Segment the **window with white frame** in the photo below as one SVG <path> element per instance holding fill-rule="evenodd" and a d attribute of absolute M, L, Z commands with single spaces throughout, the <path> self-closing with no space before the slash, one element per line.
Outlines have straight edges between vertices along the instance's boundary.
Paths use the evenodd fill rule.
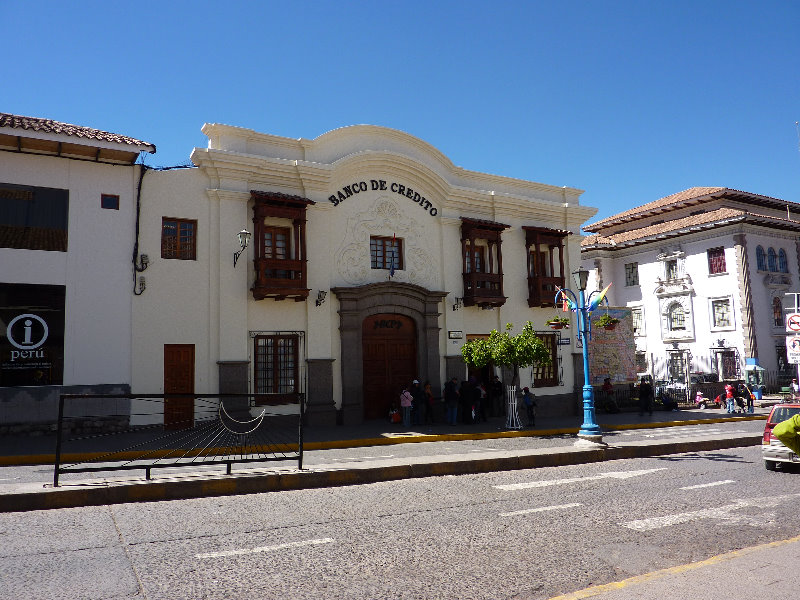
<path fill-rule="evenodd" d="M 673 259 L 665 261 L 665 278 L 668 280 L 673 280 L 678 278 L 678 259 Z"/>
<path fill-rule="evenodd" d="M 634 307 L 631 309 L 632 319 L 632 325 L 635 336 L 644 336 L 645 334 L 644 328 L 643 311 L 643 307 Z"/>
<path fill-rule="evenodd" d="M 638 286 L 639 284 L 638 262 L 633 262 L 625 264 L 625 285 L 629 287 L 634 286 Z"/>
<path fill-rule="evenodd" d="M 670 331 L 681 331 L 686 329 L 685 322 L 685 313 L 683 308 L 679 303 L 675 303 L 669 308 L 668 315 L 668 323 Z"/>
<path fill-rule="evenodd" d="M 728 329 L 733 327 L 733 320 L 731 300 L 730 298 L 718 298 L 711 300 L 711 324 L 713 329 Z"/>

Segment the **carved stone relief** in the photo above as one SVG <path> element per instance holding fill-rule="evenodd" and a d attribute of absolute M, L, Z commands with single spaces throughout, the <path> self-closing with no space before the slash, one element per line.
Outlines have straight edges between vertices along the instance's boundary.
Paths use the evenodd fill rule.
<path fill-rule="evenodd" d="M 438 270 L 423 232 L 423 225 L 398 208 L 392 200 L 380 197 L 369 210 L 348 219 L 342 242 L 335 254 L 335 266 L 341 278 L 350 285 L 357 286 L 380 281 L 385 281 L 388 275 L 387 270 L 371 270 L 370 253 L 370 236 L 394 235 L 403 240 L 403 269 L 397 270 L 391 280 L 398 282 L 411 283 L 430 289 L 436 287 Z"/>

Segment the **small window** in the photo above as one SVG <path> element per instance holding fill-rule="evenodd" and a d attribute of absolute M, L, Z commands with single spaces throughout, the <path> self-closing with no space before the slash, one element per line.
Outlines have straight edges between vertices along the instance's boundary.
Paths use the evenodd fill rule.
<path fill-rule="evenodd" d="M 732 315 L 730 299 L 720 299 L 711 301 L 712 311 L 712 326 L 715 328 L 729 328 L 732 324 Z"/>
<path fill-rule="evenodd" d="M 723 247 L 716 248 L 710 249 L 707 252 L 709 274 L 721 274 L 726 273 L 725 252 Z"/>
<path fill-rule="evenodd" d="M 773 317 L 773 323 L 775 327 L 783 327 L 784 323 L 782 302 L 779 297 L 774 297 L 772 301 Z"/>
<path fill-rule="evenodd" d="M 119 195 L 105 194 L 101 194 L 101 209 L 119 210 Z"/>
<path fill-rule="evenodd" d="M 767 269 L 765 252 L 762 246 L 758 245 L 756 249 L 757 267 L 758 271 L 766 271 Z"/>
<path fill-rule="evenodd" d="M 768 267 L 769 272 L 778 272 L 777 259 L 777 255 L 773 247 L 769 247 L 767 257 Z"/>
<path fill-rule="evenodd" d="M 191 220 L 168 218 L 164 217 L 162 221 L 161 257 L 167 259 L 196 260 L 196 238 L 197 220 Z"/>
<path fill-rule="evenodd" d="M 778 254 L 779 270 L 782 273 L 789 273 L 788 266 L 787 255 L 784 249 L 780 249 Z"/>
<path fill-rule="evenodd" d="M 673 280 L 678 278 L 678 263 L 677 259 L 665 261 L 665 274 L 667 280 Z"/>
<path fill-rule="evenodd" d="M 633 331 L 635 336 L 643 336 L 645 333 L 644 329 L 643 310 L 641 307 L 636 307 L 631 309 Z"/>
<path fill-rule="evenodd" d="M 403 263 L 402 259 L 403 253 L 402 244 L 402 240 L 395 237 L 384 237 L 372 236 L 370 241 L 371 269 L 381 269 L 393 271 L 403 269 Z"/>
<path fill-rule="evenodd" d="M 636 262 L 625 264 L 625 285 L 629 287 L 634 286 L 638 286 L 639 284 L 638 263 Z"/>
<path fill-rule="evenodd" d="M 668 319 L 669 329 L 672 331 L 681 330 L 685 330 L 685 314 L 683 308 L 680 304 L 675 304 L 669 309 Z"/>
<path fill-rule="evenodd" d="M 556 334 L 537 334 L 550 354 L 550 363 L 545 365 L 537 363 L 532 366 L 534 387 L 551 387 L 559 384 L 558 351 L 557 352 L 558 345 Z"/>

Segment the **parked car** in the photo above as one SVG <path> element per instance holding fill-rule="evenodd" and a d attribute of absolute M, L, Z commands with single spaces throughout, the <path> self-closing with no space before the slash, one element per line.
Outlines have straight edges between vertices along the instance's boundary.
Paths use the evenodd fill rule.
<path fill-rule="evenodd" d="M 797 414 L 800 414 L 800 403 L 784 403 L 773 406 L 765 425 L 762 441 L 762 455 L 766 469 L 772 471 L 776 469 L 778 463 L 795 463 L 800 462 L 800 458 L 780 441 L 772 435 L 772 430 L 777 424 L 790 418 Z"/>

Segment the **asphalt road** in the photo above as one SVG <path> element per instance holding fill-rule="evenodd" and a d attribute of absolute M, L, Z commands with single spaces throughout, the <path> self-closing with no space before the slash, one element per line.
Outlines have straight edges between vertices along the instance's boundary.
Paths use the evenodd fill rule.
<path fill-rule="evenodd" d="M 375 598 L 532 599 L 547 598 L 797 535 L 796 507 L 800 497 L 800 472 L 766 472 L 757 446 L 723 451 L 474 475 L 414 479 L 357 486 L 163 502 L 0 514 L 0 598 L 141 598 L 154 599 L 205 598 Z M 716 598 L 712 571 L 706 586 L 694 591 L 693 598 Z M 769 596 L 793 593 L 796 582 L 772 585 Z"/>

